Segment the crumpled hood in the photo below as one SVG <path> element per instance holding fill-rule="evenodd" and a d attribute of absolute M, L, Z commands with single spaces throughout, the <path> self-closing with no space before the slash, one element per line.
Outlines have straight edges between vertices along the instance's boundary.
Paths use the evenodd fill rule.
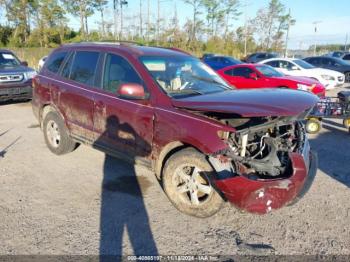
<path fill-rule="evenodd" d="M 318 98 L 314 95 L 308 92 L 285 89 L 270 89 L 261 88 L 255 89 L 232 90 L 216 93 L 196 96 L 180 99 L 173 99 L 172 102 L 175 107 L 198 111 L 212 112 L 229 113 L 237 114 L 243 117 L 281 116 L 295 116 L 314 106 L 318 102 Z"/>
<path fill-rule="evenodd" d="M 0 74 L 14 74 L 19 73 L 30 72 L 35 71 L 35 70 L 29 67 L 24 66 L 20 65 L 17 66 L 5 67 L 0 66 Z"/>

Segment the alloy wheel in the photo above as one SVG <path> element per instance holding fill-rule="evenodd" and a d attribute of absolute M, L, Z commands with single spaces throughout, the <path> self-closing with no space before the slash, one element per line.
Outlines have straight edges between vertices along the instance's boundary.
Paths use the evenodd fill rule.
<path fill-rule="evenodd" d="M 61 139 L 61 137 L 60 133 L 59 128 L 56 122 L 52 120 L 50 120 L 47 125 L 46 132 L 49 143 L 55 148 L 59 147 Z"/>
<path fill-rule="evenodd" d="M 196 166 L 182 165 L 175 169 L 175 174 L 173 177 L 173 184 L 176 188 L 176 192 L 179 194 L 182 201 L 192 205 L 197 206 L 204 203 L 209 197 L 213 190 L 209 180 L 205 174 Z"/>

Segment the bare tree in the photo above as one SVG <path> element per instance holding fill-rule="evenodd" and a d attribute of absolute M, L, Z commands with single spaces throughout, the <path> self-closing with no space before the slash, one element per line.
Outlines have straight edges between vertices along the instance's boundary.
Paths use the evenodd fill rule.
<path fill-rule="evenodd" d="M 196 40 L 196 37 L 198 25 L 201 21 L 197 21 L 199 20 L 198 17 L 201 13 L 200 8 L 201 10 L 202 5 L 202 1 L 200 0 L 183 0 L 183 2 L 187 4 L 192 6 L 193 11 L 192 28 L 191 32 L 190 41 Z"/>

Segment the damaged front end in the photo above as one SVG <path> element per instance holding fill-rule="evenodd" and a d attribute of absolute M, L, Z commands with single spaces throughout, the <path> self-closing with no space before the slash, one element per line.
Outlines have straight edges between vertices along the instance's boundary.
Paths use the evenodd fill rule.
<path fill-rule="evenodd" d="M 250 212 L 263 214 L 286 205 L 297 198 L 311 185 L 316 169 L 316 158 L 311 153 L 309 144 L 301 121 L 309 112 L 305 112 L 297 116 L 238 118 L 227 118 L 223 115 L 208 115 L 234 128 L 237 132 L 219 132 L 219 136 L 227 144 L 226 148 L 209 156 L 209 160 L 217 173 L 215 182 L 217 187 L 223 192 L 226 198 L 240 208 Z"/>

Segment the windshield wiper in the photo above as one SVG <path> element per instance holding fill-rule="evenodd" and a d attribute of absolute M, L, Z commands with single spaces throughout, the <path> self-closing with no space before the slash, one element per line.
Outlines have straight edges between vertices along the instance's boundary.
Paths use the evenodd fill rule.
<path fill-rule="evenodd" d="M 196 76 L 194 75 L 190 76 L 198 80 L 207 82 L 216 84 L 221 86 L 225 88 L 225 89 L 229 89 L 229 87 L 228 86 L 213 79 L 202 77 Z"/>
<path fill-rule="evenodd" d="M 175 90 L 168 92 L 170 95 L 178 96 L 176 95 L 201 95 L 205 94 L 197 90 L 193 89 L 183 89 L 181 90 Z"/>

